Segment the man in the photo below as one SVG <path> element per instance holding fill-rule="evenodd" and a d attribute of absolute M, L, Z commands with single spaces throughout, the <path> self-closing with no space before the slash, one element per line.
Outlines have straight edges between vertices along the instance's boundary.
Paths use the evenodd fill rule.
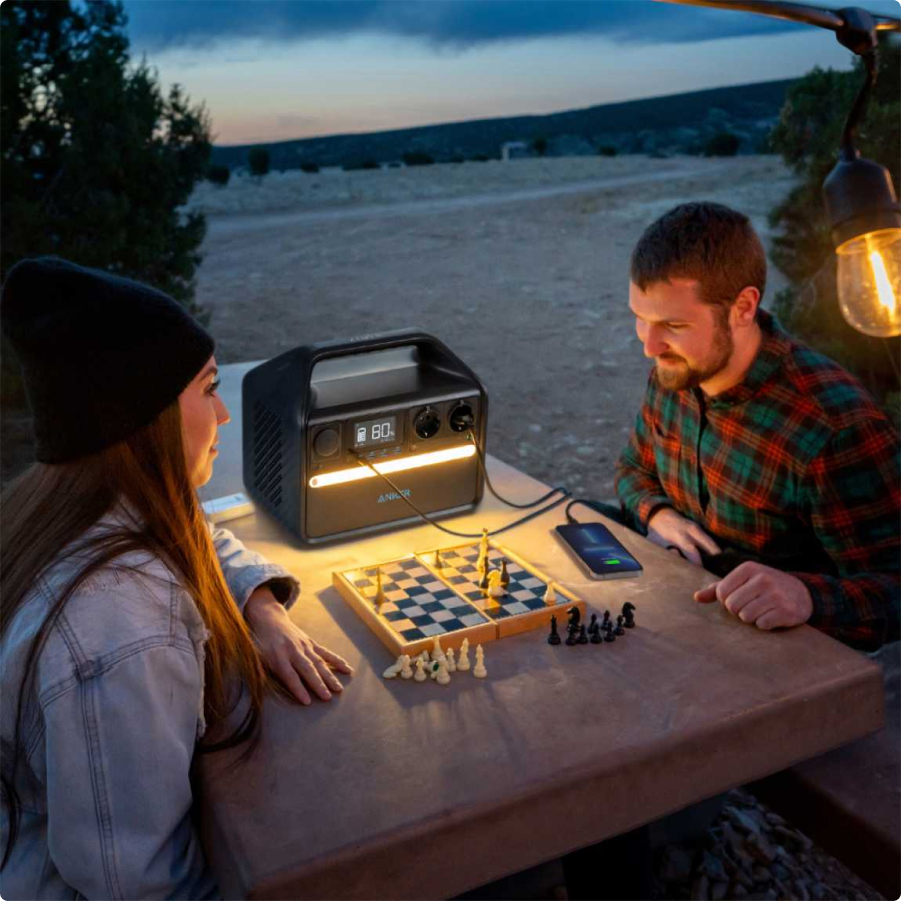
<path fill-rule="evenodd" d="M 625 511 L 652 539 L 725 577 L 694 596 L 700 602 L 720 601 L 733 615 L 764 630 L 808 623 L 857 648 L 871 650 L 899 637 L 899 441 L 892 423 L 851 375 L 827 358 L 794 341 L 760 305 L 766 282 L 766 253 L 746 216 L 715 203 L 690 203 L 675 208 L 647 228 L 633 252 L 629 303 L 646 356 L 656 361 L 633 434 L 617 465 L 616 490 Z"/>

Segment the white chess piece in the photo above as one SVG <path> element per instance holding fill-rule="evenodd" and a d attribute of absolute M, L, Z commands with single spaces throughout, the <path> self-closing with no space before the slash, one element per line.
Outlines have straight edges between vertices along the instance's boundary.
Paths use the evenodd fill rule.
<path fill-rule="evenodd" d="M 556 604 L 557 598 L 554 581 L 550 580 L 547 584 L 546 592 L 543 599 L 545 604 Z"/>
<path fill-rule="evenodd" d="M 411 665 L 411 661 L 408 655 L 404 654 L 402 657 L 402 667 L 400 673 L 401 678 L 405 679 L 409 679 L 413 677 L 413 671 Z"/>
<path fill-rule="evenodd" d="M 448 672 L 455 672 L 457 668 L 456 663 L 454 657 L 454 652 L 453 648 L 449 648 L 446 653 L 446 664 Z"/>
<path fill-rule="evenodd" d="M 403 659 L 405 655 L 401 655 L 394 664 L 386 669 L 383 673 L 383 678 L 390 679 L 395 678 L 401 670 L 403 666 Z"/>
<path fill-rule="evenodd" d="M 446 660 L 443 657 L 439 662 L 436 677 L 437 684 L 445 685 L 450 682 Z"/>
<path fill-rule="evenodd" d="M 468 671 L 470 668 L 470 662 L 468 656 L 469 644 L 468 639 L 464 639 L 460 650 L 460 654 L 456 666 L 457 670 L 462 671 Z"/>
<path fill-rule="evenodd" d="M 426 681 L 427 677 L 425 669 L 425 664 L 421 656 L 417 659 L 414 680 L 420 682 Z"/>
<path fill-rule="evenodd" d="M 435 660 L 427 666 L 428 670 L 429 676 L 433 681 L 437 678 L 439 670 L 441 664 L 441 660 Z"/>
<path fill-rule="evenodd" d="M 445 653 L 440 644 L 439 637 L 435 635 L 433 642 L 433 646 L 431 656 L 432 661 L 436 661 L 445 656 Z"/>
<path fill-rule="evenodd" d="M 488 582 L 489 586 L 488 591 L 489 596 L 496 598 L 502 597 L 507 593 L 504 587 L 501 583 L 501 572 L 498 570 L 492 570 L 488 575 Z"/>
<path fill-rule="evenodd" d="M 487 675 L 487 671 L 484 665 L 484 652 L 480 643 L 476 650 L 476 661 L 473 670 L 473 675 L 478 678 L 485 678 Z"/>
<path fill-rule="evenodd" d="M 430 663 L 430 656 L 428 650 L 423 650 L 418 656 L 422 659 L 424 664 Z"/>

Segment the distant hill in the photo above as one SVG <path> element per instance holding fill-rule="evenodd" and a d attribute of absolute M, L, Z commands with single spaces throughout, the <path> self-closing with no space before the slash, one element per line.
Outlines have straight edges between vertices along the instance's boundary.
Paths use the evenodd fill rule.
<path fill-rule="evenodd" d="M 246 167 L 248 150 L 257 145 L 268 148 L 272 169 L 295 169 L 302 165 L 341 166 L 384 164 L 403 160 L 405 155 L 412 160 L 444 162 L 499 157 L 502 143 L 523 141 L 531 148 L 542 147 L 548 155 L 596 154 L 602 146 L 620 153 L 702 153 L 708 140 L 724 131 L 737 136 L 739 153 L 760 152 L 783 104 L 787 90 L 795 81 L 791 79 L 715 89 L 597 106 L 545 115 L 486 119 L 361 134 L 347 134 L 262 144 L 213 147 L 212 162 L 234 169 Z"/>

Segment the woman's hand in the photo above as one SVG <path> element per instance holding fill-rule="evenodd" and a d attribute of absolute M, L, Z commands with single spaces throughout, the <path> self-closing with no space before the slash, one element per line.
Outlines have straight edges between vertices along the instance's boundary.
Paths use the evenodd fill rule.
<path fill-rule="evenodd" d="M 293 697 L 306 706 L 311 703 L 310 689 L 323 701 L 330 700 L 333 693 L 343 691 L 343 686 L 331 669 L 352 675 L 353 669 L 343 658 L 318 644 L 292 622 L 284 607 L 266 586 L 261 586 L 252 593 L 245 606 L 245 616 L 251 628 L 265 663 Z"/>

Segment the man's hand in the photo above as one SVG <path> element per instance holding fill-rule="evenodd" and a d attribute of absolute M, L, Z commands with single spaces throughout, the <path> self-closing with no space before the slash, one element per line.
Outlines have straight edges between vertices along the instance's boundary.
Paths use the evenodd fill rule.
<path fill-rule="evenodd" d="M 701 566 L 700 548 L 710 554 L 718 554 L 721 550 L 714 540 L 697 524 L 679 514 L 672 507 L 663 507 L 653 513 L 648 522 L 648 538 L 655 543 L 666 548 L 676 547 L 686 559 Z"/>
<path fill-rule="evenodd" d="M 330 668 L 349 674 L 353 673 L 352 667 L 341 657 L 318 644 L 292 622 L 283 605 L 278 602 L 266 586 L 261 586 L 252 593 L 245 606 L 245 616 L 253 632 L 264 661 L 287 690 L 302 704 L 308 705 L 312 702 L 307 686 L 323 701 L 331 700 L 332 692 L 341 692 L 344 688 Z"/>
<path fill-rule="evenodd" d="M 807 621 L 813 613 L 813 603 L 806 585 L 795 576 L 755 562 L 744 562 L 722 580 L 695 593 L 694 598 L 700 602 L 708 603 L 719 600 L 728 611 L 747 623 L 752 623 L 762 630 L 799 625 Z"/>

